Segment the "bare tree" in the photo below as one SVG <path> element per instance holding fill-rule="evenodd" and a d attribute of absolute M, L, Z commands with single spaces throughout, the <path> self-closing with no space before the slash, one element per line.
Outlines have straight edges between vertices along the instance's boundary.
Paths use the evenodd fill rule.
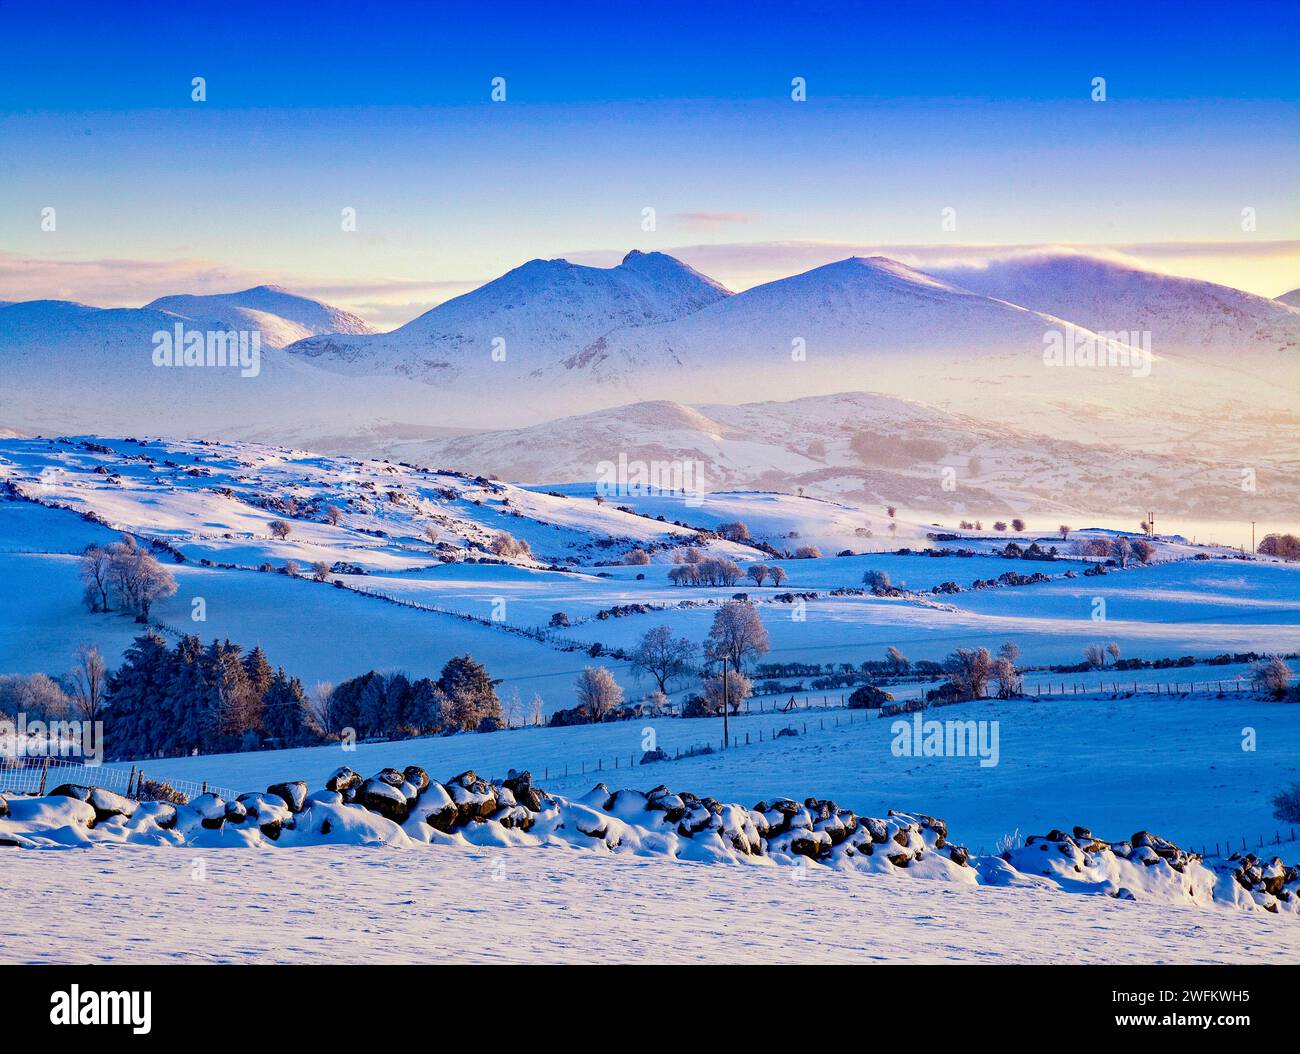
<path fill-rule="evenodd" d="M 1024 520 L 1020 518 L 1014 518 L 1011 522 L 1011 529 L 1016 532 L 1024 532 L 1026 529 L 1026 525 Z"/>
<path fill-rule="evenodd" d="M 322 680 L 314 685 L 308 700 L 308 710 L 314 722 L 320 729 L 328 731 L 334 729 L 333 713 L 334 684 Z"/>
<path fill-rule="evenodd" d="M 326 507 L 325 512 L 326 518 L 329 524 L 334 526 L 338 526 L 341 520 L 342 515 L 342 511 L 336 506 L 331 505 Z"/>
<path fill-rule="evenodd" d="M 109 599 L 112 559 L 110 552 L 105 548 L 92 544 L 84 550 L 80 565 L 81 578 L 85 587 L 85 600 L 90 612 L 106 612 L 110 610 Z"/>
<path fill-rule="evenodd" d="M 1067 540 L 1072 530 L 1071 526 L 1063 524 L 1058 527 L 1058 531 L 1062 540 L 1063 541 Z"/>
<path fill-rule="evenodd" d="M 1099 643 L 1093 643 L 1086 646 L 1083 653 L 1086 664 L 1091 668 L 1097 669 L 1105 667 L 1106 662 L 1106 651 L 1103 645 Z"/>
<path fill-rule="evenodd" d="M 783 568 L 773 565 L 769 567 L 769 574 L 773 581 L 774 587 L 779 587 L 786 578 L 787 575 Z"/>
<path fill-rule="evenodd" d="M 1007 522 L 999 520 L 994 523 L 994 531 L 1005 532 L 1007 529 Z"/>
<path fill-rule="evenodd" d="M 1007 641 L 1002 644 L 999 649 L 999 657 L 1005 658 L 1014 665 L 1017 661 L 1021 653 L 1020 647 L 1015 643 L 1011 641 Z"/>
<path fill-rule="evenodd" d="M 740 671 L 745 661 L 767 653 L 770 649 L 768 634 L 757 611 L 752 604 L 746 601 L 728 601 L 716 613 L 708 635 L 707 649 L 710 656 L 716 659 L 728 658 L 733 669 Z"/>
<path fill-rule="evenodd" d="M 545 725 L 544 704 L 542 697 L 535 693 L 530 702 L 528 720 L 530 725 L 539 727 Z"/>
<path fill-rule="evenodd" d="M 434 547 L 439 543 L 441 535 L 438 525 L 430 521 L 424 524 L 422 530 L 423 537 Z"/>
<path fill-rule="evenodd" d="M 331 572 L 331 565 L 325 561 L 317 561 L 312 564 L 312 577 L 317 581 L 321 582 L 325 581 Z"/>
<path fill-rule="evenodd" d="M 748 542 L 751 538 L 750 530 L 743 521 L 719 523 L 716 530 L 721 537 L 734 542 Z"/>
<path fill-rule="evenodd" d="M 757 586 L 761 587 L 769 572 L 767 565 L 756 563 L 749 566 L 746 573 L 750 579 L 754 581 Z"/>
<path fill-rule="evenodd" d="M 794 557 L 797 559 L 816 559 L 821 558 L 823 554 L 819 547 L 812 545 L 804 545 L 799 547 L 795 550 Z"/>
<path fill-rule="evenodd" d="M 1133 553 L 1139 562 L 1143 564 L 1149 564 L 1157 552 L 1155 545 L 1150 541 L 1144 538 L 1133 539 L 1131 544 Z"/>
<path fill-rule="evenodd" d="M 1117 663 L 1121 655 L 1121 650 L 1120 646 L 1117 642 L 1113 641 L 1106 644 L 1106 651 L 1111 660 L 1112 664 Z"/>
<path fill-rule="evenodd" d="M 604 667 L 586 667 L 578 678 L 575 688 L 579 704 L 587 709 L 594 721 L 602 721 L 622 703 L 623 693 L 610 671 Z"/>
<path fill-rule="evenodd" d="M 273 536 L 279 540 L 284 540 L 290 535 L 292 528 L 288 522 L 280 519 L 273 519 L 268 523 L 268 528 Z"/>
<path fill-rule="evenodd" d="M 648 565 L 651 561 L 647 552 L 638 547 L 629 550 L 624 559 L 626 565 Z"/>
<path fill-rule="evenodd" d="M 647 675 L 653 678 L 660 692 L 666 694 L 668 681 L 689 671 L 691 658 L 695 646 L 686 638 L 673 638 L 670 627 L 660 626 L 648 630 L 630 656 L 631 666 L 636 673 Z"/>
<path fill-rule="evenodd" d="M 104 660 L 96 645 L 82 644 L 77 648 L 75 665 L 70 676 L 73 688 L 72 697 L 73 709 L 80 719 L 87 722 L 93 722 L 102 719 L 107 677 L 107 668 Z"/>

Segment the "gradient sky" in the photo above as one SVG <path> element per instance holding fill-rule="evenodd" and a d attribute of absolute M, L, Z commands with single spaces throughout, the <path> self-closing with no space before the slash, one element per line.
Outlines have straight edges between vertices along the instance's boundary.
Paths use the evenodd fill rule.
<path fill-rule="evenodd" d="M 1300 3 L 1118 4 L 582 4 L 558 14 L 537 3 L 81 4 L 0 2 L 0 299 L 64 297 L 102 304 L 137 304 L 163 293 L 223 291 L 269 280 L 327 298 L 389 326 L 535 256 L 613 263 L 629 248 L 672 250 L 736 289 L 860 251 L 881 251 L 917 262 L 1004 246 L 1063 244 L 1116 247 L 1153 266 L 1234 284 L 1271 297 L 1300 284 Z M 206 77 L 208 101 L 191 102 L 191 77 Z M 793 76 L 807 78 L 808 102 L 790 100 Z M 489 100 L 492 77 L 506 77 L 507 102 Z M 358 231 L 340 231 L 340 209 L 357 209 Z M 39 229 L 43 207 L 57 208 L 57 231 Z M 1092 78 L 1106 77 L 1107 102 L 1091 101 Z M 657 230 L 642 231 L 642 208 L 656 209 Z M 940 228 L 943 208 L 956 209 L 957 231 Z M 1240 229 L 1244 207 L 1256 210 L 1256 231 Z"/>

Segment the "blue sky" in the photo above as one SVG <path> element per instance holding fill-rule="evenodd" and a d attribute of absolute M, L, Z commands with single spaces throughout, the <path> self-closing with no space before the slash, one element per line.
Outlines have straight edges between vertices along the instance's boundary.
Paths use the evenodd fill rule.
<path fill-rule="evenodd" d="M 267 279 L 318 293 L 391 323 L 537 255 L 614 262 L 630 247 L 679 250 L 737 288 L 861 249 L 913 246 L 919 255 L 1036 243 L 1144 247 L 1138 258 L 1273 295 L 1300 284 L 1294 243 L 1300 238 L 1300 4 L 582 4 L 557 15 L 542 4 L 63 4 L 4 0 L 0 15 L 0 299 L 47 295 L 126 304 L 180 289 L 207 291 Z M 506 103 L 490 101 L 491 78 L 506 77 Z M 340 231 L 342 208 L 357 209 L 357 231 Z M 191 101 L 192 77 L 206 77 L 207 101 Z M 807 78 L 807 102 L 790 99 L 794 76 Z M 41 209 L 57 208 L 57 230 L 40 230 Z M 1093 77 L 1106 78 L 1106 102 L 1091 100 Z M 1255 209 L 1256 230 L 1241 230 L 1241 209 Z M 956 231 L 941 228 L 942 209 L 956 209 Z M 641 229 L 644 208 L 655 208 L 656 230 Z"/>

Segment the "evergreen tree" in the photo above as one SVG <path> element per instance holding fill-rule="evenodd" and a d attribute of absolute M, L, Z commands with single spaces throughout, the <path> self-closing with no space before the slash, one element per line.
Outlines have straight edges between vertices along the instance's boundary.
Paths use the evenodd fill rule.
<path fill-rule="evenodd" d="M 164 709 L 170 718 L 172 732 L 162 750 L 168 754 L 188 754 L 203 748 L 205 726 L 209 723 L 204 710 L 208 702 L 208 687 L 204 673 L 202 644 L 197 636 L 186 636 L 176 645 Z"/>
<path fill-rule="evenodd" d="M 407 734 L 407 712 L 409 708 L 411 688 L 408 678 L 403 673 L 395 673 L 388 678 L 385 687 L 384 705 L 382 712 L 382 728 L 385 735 Z"/>
<path fill-rule="evenodd" d="M 495 689 L 495 683 L 488 675 L 484 666 L 476 662 L 468 654 L 453 658 L 446 663 L 439 677 L 438 686 L 448 700 L 444 711 L 445 727 L 467 730 L 477 728 L 484 718 L 502 719 L 500 702 Z"/>
<path fill-rule="evenodd" d="M 428 678 L 422 678 L 412 685 L 404 720 L 411 733 L 417 735 L 438 733 L 445 726 L 444 707 L 447 702 L 446 697 L 434 681 Z"/>
<path fill-rule="evenodd" d="M 264 721 L 267 734 L 275 738 L 280 746 L 298 746 L 313 742 L 318 738 L 310 720 L 306 695 L 298 678 L 288 678 L 282 669 L 278 669 L 274 674 L 264 700 Z"/>
<path fill-rule="evenodd" d="M 172 657 L 165 641 L 152 629 L 135 639 L 124 655 L 121 665 L 109 676 L 106 695 L 105 730 L 106 749 L 113 758 L 152 756 L 165 745 L 170 715 L 165 712 L 166 694 L 171 675 Z"/>
<path fill-rule="evenodd" d="M 259 700 L 264 698 L 273 680 L 274 672 L 263 650 L 259 644 L 244 658 L 243 665 L 251 687 Z"/>

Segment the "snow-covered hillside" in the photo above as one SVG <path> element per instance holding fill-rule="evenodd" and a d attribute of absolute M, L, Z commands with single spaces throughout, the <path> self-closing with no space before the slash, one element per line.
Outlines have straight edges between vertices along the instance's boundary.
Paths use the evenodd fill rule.
<path fill-rule="evenodd" d="M 391 333 L 356 339 L 326 337 L 300 342 L 289 351 L 348 374 L 396 373 L 440 387 L 450 384 L 493 385 L 504 379 L 514 382 L 546 368 L 619 326 L 634 328 L 677 319 L 729 296 L 726 289 L 668 255 L 633 251 L 614 269 L 576 265 L 564 260 L 532 260 L 468 294 L 450 300 Z"/>
<path fill-rule="evenodd" d="M 1300 312 L 1274 301 L 1215 283 L 1163 274 L 1113 260 L 1073 253 L 1016 255 L 941 271 L 946 278 L 967 288 L 1052 315 L 1067 318 L 1095 332 L 1150 331 L 1154 353 L 1164 356 L 1194 356 L 1208 364 L 1236 370 L 1250 370 L 1275 379 L 1281 369 L 1293 377 L 1300 351 Z"/>
<path fill-rule="evenodd" d="M 1027 432 L 918 403 L 863 391 L 775 402 L 691 405 L 661 401 L 642 402 L 528 427 L 389 446 L 391 456 L 469 466 L 514 481 L 540 484 L 585 482 L 597 477 L 597 467 L 618 455 L 636 463 L 695 463 L 714 489 L 772 489 L 851 502 L 871 509 L 894 505 L 929 515 L 1095 515 L 1102 511 L 1124 522 L 1138 522 L 1156 493 L 1166 513 L 1203 519 L 1285 519 L 1300 501 L 1300 483 L 1267 456 L 1271 486 L 1247 494 L 1239 487 L 1243 471 L 1260 472 L 1259 452 L 1157 453 L 1139 447 L 1112 454 L 1115 472 L 1097 472 L 1097 446 Z"/>
<path fill-rule="evenodd" d="M 261 331 L 264 346 L 278 348 L 318 334 L 366 334 L 374 332 L 374 327 L 357 316 L 317 300 L 295 294 L 278 286 L 263 285 L 234 293 L 199 295 L 174 295 L 158 298 L 145 307 L 195 318 L 213 318 L 235 330 L 244 329 Z"/>
<path fill-rule="evenodd" d="M 0 484 L 19 500 L 0 501 L 0 671 L 63 673 L 78 643 L 95 640 L 114 663 L 140 628 L 126 615 L 93 615 L 82 606 L 76 554 L 125 530 L 174 554 L 178 593 L 157 605 L 153 617 L 170 630 L 259 644 L 305 682 L 345 679 L 372 668 L 434 673 L 451 655 L 472 653 L 525 700 L 540 694 L 548 711 L 572 705 L 573 680 L 598 644 L 631 694 L 645 689 L 618 656 L 653 626 L 666 625 L 696 644 L 704 639 L 718 605 L 743 591 L 753 599 L 770 632 L 773 662 L 854 663 L 879 659 L 892 643 L 914 658 L 941 659 L 955 647 L 1018 642 L 1030 663 L 1078 662 L 1086 644 L 1116 640 L 1126 656 L 1215 655 L 1225 651 L 1300 650 L 1295 567 L 1238 560 L 1234 551 L 1160 539 L 1154 565 L 1084 577 L 1091 564 L 1068 558 L 1038 562 L 993 555 L 1014 538 L 1047 548 L 1064 545 L 1049 521 L 1034 532 L 960 531 L 960 542 L 929 541 L 956 528 L 812 497 L 764 492 L 597 495 L 591 484 L 522 488 L 441 468 L 332 457 L 256 445 L 85 439 L 0 441 Z M 691 550 L 782 569 L 785 580 L 687 587 L 672 584 L 668 575 Z M 914 595 L 900 598 L 863 595 L 863 576 L 877 569 Z M 736 520 L 747 524 L 751 542 L 724 541 L 711 532 Z M 1046 572 L 1047 581 L 990 589 L 975 583 Z M 921 551 L 933 543 L 971 553 L 937 558 Z M 1077 521 L 1075 537 L 1111 536 Z M 494 543 L 504 533 L 528 546 L 527 551 Z M 1097 597 L 1108 607 L 1105 626 L 1095 622 Z M 192 621 L 194 601 L 204 600 L 205 622 Z M 282 539 L 270 527 L 277 518 L 290 526 Z M 326 581 L 310 580 L 318 563 Z"/>

